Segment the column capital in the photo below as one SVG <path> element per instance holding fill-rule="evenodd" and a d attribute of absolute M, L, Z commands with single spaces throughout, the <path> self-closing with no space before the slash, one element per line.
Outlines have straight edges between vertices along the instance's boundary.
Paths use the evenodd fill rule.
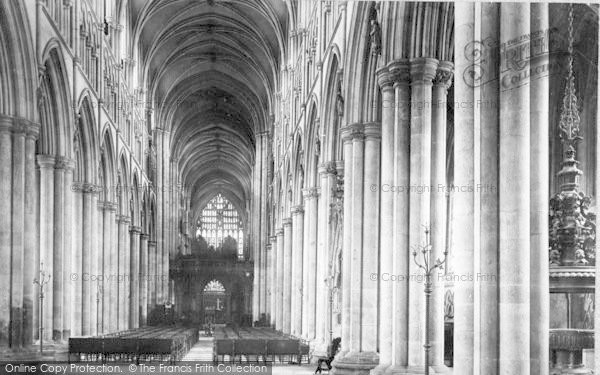
<path fill-rule="evenodd" d="M 442 86 L 447 89 L 449 88 L 452 81 L 453 73 L 454 69 L 454 65 L 452 62 L 444 61 L 440 61 L 437 69 L 436 74 L 433 80 L 433 84 L 436 86 Z"/>
<path fill-rule="evenodd" d="M 283 235 L 284 232 L 282 227 L 278 228 L 277 228 L 275 232 L 276 233 L 276 237 L 280 236 L 284 236 Z"/>
<path fill-rule="evenodd" d="M 292 206 L 291 210 L 291 214 L 294 215 L 303 214 L 304 212 L 304 206 L 302 205 L 294 205 L 296 206 Z"/>
<path fill-rule="evenodd" d="M 113 202 L 107 201 L 105 202 L 104 203 L 104 208 L 106 211 L 115 212 L 116 212 L 118 205 L 118 204 Z"/>
<path fill-rule="evenodd" d="M 303 189 L 302 190 L 304 198 L 309 200 L 318 198 L 320 195 L 320 188 L 318 187 L 312 187 Z"/>
<path fill-rule="evenodd" d="M 40 168 L 54 168 L 55 163 L 56 159 L 53 155 L 40 154 L 36 156 L 37 163 Z"/>
<path fill-rule="evenodd" d="M 157 241 L 153 240 L 149 240 L 148 242 L 148 246 L 151 247 L 156 247 L 157 243 Z"/>
<path fill-rule="evenodd" d="M 416 58 L 410 60 L 410 69 L 411 81 L 413 84 L 417 83 L 428 84 L 432 82 L 435 77 L 439 63 L 437 59 L 429 58 Z"/>
<path fill-rule="evenodd" d="M 373 123 L 368 123 L 364 125 L 364 132 L 365 138 L 370 139 L 375 139 L 380 140 L 381 138 L 381 123 L 377 122 L 371 122 Z"/>
<path fill-rule="evenodd" d="M 284 218 L 282 221 L 282 225 L 285 227 L 287 226 L 291 226 L 292 224 L 292 220 L 289 216 L 288 218 Z"/>
<path fill-rule="evenodd" d="M 125 215 L 117 215 L 116 217 L 116 221 L 120 224 L 126 224 L 130 223 L 130 217 Z"/>
<path fill-rule="evenodd" d="M 410 64 L 408 60 L 394 60 L 387 64 L 390 73 L 394 82 L 394 86 L 403 85 L 408 85 L 411 79 L 410 68 Z"/>
<path fill-rule="evenodd" d="M 63 156 L 59 156 L 57 157 L 56 158 L 55 165 L 55 169 L 58 169 L 73 170 L 75 166 L 75 164 L 73 160 L 69 158 Z"/>
<path fill-rule="evenodd" d="M 271 251 L 272 247 L 273 246 L 269 243 L 268 242 L 265 246 L 265 251 L 267 252 Z"/>
<path fill-rule="evenodd" d="M 394 75 L 390 72 L 388 67 L 386 66 L 385 66 L 376 71 L 377 79 L 378 83 L 381 88 L 382 91 L 391 90 L 393 89 L 394 79 Z"/>
<path fill-rule="evenodd" d="M 269 236 L 269 240 L 272 242 L 277 240 L 277 236 L 275 235 L 271 235 L 273 236 Z"/>
<path fill-rule="evenodd" d="M 140 239 L 143 240 L 148 240 L 150 236 L 148 235 L 150 234 L 145 233 L 141 233 L 140 235 Z"/>
<path fill-rule="evenodd" d="M 13 122 L 13 118 L 9 116 L 4 115 L 0 115 L 0 133 L 8 133 L 12 130 Z"/>
<path fill-rule="evenodd" d="M 83 193 L 92 194 L 96 194 L 100 193 L 103 189 L 101 186 L 89 183 L 83 183 L 82 185 L 81 183 L 82 191 Z"/>
<path fill-rule="evenodd" d="M 355 124 L 351 124 L 341 128 L 341 134 L 343 142 L 348 142 L 358 140 L 364 140 L 364 124 L 357 123 Z"/>
<path fill-rule="evenodd" d="M 130 233 L 135 234 L 135 233 L 140 234 L 141 232 L 141 227 L 133 225 L 131 225 L 129 229 Z"/>
<path fill-rule="evenodd" d="M 330 161 L 318 165 L 318 173 L 322 175 L 329 174 L 333 175 L 337 173 L 336 163 L 334 161 Z"/>

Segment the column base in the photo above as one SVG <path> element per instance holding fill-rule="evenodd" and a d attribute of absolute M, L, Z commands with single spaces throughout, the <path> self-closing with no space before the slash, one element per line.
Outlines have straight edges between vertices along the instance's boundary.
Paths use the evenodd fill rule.
<path fill-rule="evenodd" d="M 402 366 L 394 365 L 396 366 L 391 366 L 386 369 L 385 375 L 403 375 L 424 374 L 425 372 L 424 366 Z M 448 374 L 451 372 L 449 368 L 443 365 L 441 366 L 430 366 L 430 374 Z"/>
<path fill-rule="evenodd" d="M 386 374 L 387 369 L 391 367 L 391 365 L 390 363 L 386 363 L 384 364 L 379 364 L 378 366 L 371 370 L 370 375 L 382 375 Z"/>
<path fill-rule="evenodd" d="M 333 367 L 331 373 L 337 375 L 368 375 L 372 369 L 373 369 L 379 364 L 379 355 L 375 352 L 349 352 L 343 357 L 337 356 L 332 365 Z"/>

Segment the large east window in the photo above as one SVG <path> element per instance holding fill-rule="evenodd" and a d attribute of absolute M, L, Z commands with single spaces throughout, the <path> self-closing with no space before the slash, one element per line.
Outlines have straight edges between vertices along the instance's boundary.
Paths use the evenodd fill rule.
<path fill-rule="evenodd" d="M 209 250 L 225 253 L 230 253 L 237 254 L 238 259 L 243 259 L 244 237 L 242 220 L 232 203 L 220 193 L 207 203 L 203 209 L 197 224 L 196 238 L 205 240 Z"/>

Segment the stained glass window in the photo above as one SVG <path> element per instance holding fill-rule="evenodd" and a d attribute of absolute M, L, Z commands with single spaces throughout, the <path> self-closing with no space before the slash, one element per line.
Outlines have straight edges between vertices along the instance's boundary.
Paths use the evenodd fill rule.
<path fill-rule="evenodd" d="M 243 259 L 244 238 L 242 221 L 237 211 L 231 202 L 220 193 L 211 199 L 203 209 L 197 224 L 197 228 L 196 237 L 202 236 L 207 243 L 209 247 L 215 250 L 222 249 L 227 246 L 231 246 L 235 242 L 237 254 L 239 259 Z"/>

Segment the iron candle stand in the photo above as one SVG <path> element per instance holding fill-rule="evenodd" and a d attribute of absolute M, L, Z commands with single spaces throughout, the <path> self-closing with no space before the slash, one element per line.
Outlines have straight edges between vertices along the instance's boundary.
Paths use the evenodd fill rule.
<path fill-rule="evenodd" d="M 39 287 L 40 310 L 39 319 L 39 327 L 40 349 L 40 354 L 44 355 L 43 354 L 43 333 L 44 329 L 43 324 L 44 319 L 43 314 L 44 287 L 50 281 L 51 275 L 47 274 L 43 269 L 43 263 L 44 262 L 40 263 L 39 278 L 35 278 L 33 281 L 33 284 L 37 284 Z"/>
<path fill-rule="evenodd" d="M 431 347 L 430 338 L 430 300 L 433 289 L 432 286 L 431 276 L 436 269 L 443 270 L 443 265 L 446 261 L 448 252 L 445 250 L 443 260 L 437 259 L 434 264 L 431 264 L 431 258 L 432 246 L 430 242 L 430 231 L 428 226 L 425 226 L 426 243 L 422 246 L 418 246 L 420 249 L 413 248 L 413 258 L 416 265 L 424 271 L 425 277 L 425 308 L 426 312 L 425 333 L 425 342 L 424 346 L 425 352 L 425 375 L 429 375 L 429 356 Z M 418 262 L 417 257 L 418 251 L 422 254 L 423 262 L 422 264 Z"/>

